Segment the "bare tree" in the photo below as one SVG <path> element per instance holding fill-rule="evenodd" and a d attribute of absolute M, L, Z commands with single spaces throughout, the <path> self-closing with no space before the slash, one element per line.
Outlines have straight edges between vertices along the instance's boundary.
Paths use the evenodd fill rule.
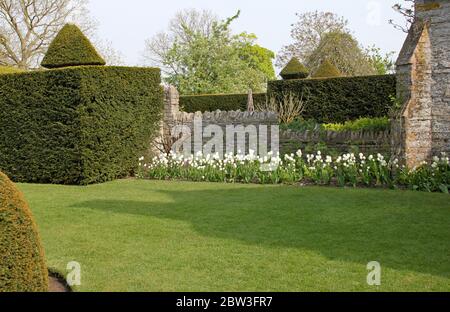
<path fill-rule="evenodd" d="M 112 42 L 108 40 L 103 40 L 99 39 L 97 35 L 95 34 L 89 39 L 91 39 L 94 45 L 100 54 L 106 62 L 107 65 L 112 66 L 120 66 L 125 65 L 125 63 L 124 58 L 122 53 L 114 48 Z"/>
<path fill-rule="evenodd" d="M 97 46 L 100 53 L 104 57 L 108 64 L 116 65 L 123 63 L 120 53 L 113 49 L 112 45 L 107 41 L 99 40 L 96 34 L 97 26 L 97 22 L 91 18 L 87 9 L 88 0 L 0 0 L 0 64 L 7 65 L 11 65 L 23 69 L 30 69 L 39 67 L 40 61 L 46 52 L 49 45 L 61 28 L 67 23 L 76 23 L 81 29 Z"/>
<path fill-rule="evenodd" d="M 408 33 L 410 28 L 414 21 L 415 15 L 415 5 L 414 0 L 403 0 L 407 3 L 403 4 L 398 3 L 393 6 L 393 9 L 399 13 L 404 16 L 405 20 L 404 24 L 402 25 L 395 23 L 393 19 L 389 20 L 389 23 L 393 25 L 395 28 L 400 30 L 406 33 Z"/>
<path fill-rule="evenodd" d="M 289 60 L 293 57 L 297 57 L 300 61 L 304 62 L 307 58 L 319 45 L 324 36 L 328 33 L 333 32 L 340 32 L 349 33 L 348 27 L 348 21 L 342 17 L 330 12 L 322 12 L 316 11 L 300 14 L 296 14 L 298 21 L 292 25 L 291 36 L 294 42 L 292 44 L 284 46 L 277 56 L 276 66 L 281 68 L 286 65 Z"/>
<path fill-rule="evenodd" d="M 72 22 L 76 19 L 77 23 L 82 27 L 83 31 L 89 30 L 95 27 L 95 22 L 87 18 L 86 12 L 86 0 L 0 0 L 0 59 L 5 63 L 24 69 L 28 69 L 37 67 L 48 46 L 59 30 L 68 22 Z"/>

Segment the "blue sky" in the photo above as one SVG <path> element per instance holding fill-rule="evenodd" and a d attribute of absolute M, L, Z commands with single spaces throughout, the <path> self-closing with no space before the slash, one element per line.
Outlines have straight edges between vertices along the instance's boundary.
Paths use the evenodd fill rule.
<path fill-rule="evenodd" d="M 290 37 L 291 24 L 296 21 L 295 12 L 299 13 L 317 10 L 334 12 L 348 19 L 351 29 L 358 40 L 365 46 L 374 44 L 379 47 L 385 52 L 400 50 L 406 35 L 388 24 L 388 19 L 395 19 L 401 22 L 401 17 L 390 8 L 397 0 L 229 0 L 225 1 L 203 0 L 168 0 L 164 1 L 144 0 L 90 0 L 89 8 L 93 17 L 99 22 L 99 35 L 104 39 L 111 41 L 114 47 L 121 52 L 127 65 L 138 65 L 141 61 L 141 57 L 144 46 L 145 39 L 150 38 L 156 33 L 165 30 L 169 20 L 177 10 L 188 8 L 209 9 L 221 17 L 225 18 L 234 15 L 240 8 L 241 16 L 233 25 L 233 30 L 237 32 L 246 31 L 254 33 L 259 37 L 258 43 L 276 52 L 280 50 L 282 46 L 291 42 Z"/>

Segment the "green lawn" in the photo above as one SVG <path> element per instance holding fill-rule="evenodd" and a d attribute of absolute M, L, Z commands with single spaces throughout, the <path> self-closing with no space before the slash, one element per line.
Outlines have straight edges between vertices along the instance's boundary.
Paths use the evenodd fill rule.
<path fill-rule="evenodd" d="M 450 291 L 450 199 L 449 195 L 402 191 L 275 186 L 236 185 L 126 180 L 84 187 L 20 184 L 35 216 L 43 239 L 49 266 L 64 273 L 68 261 L 78 261 L 82 266 L 82 285 L 78 291 Z M 382 287 L 369 287 L 366 282 L 367 271 L 366 266 L 369 261 L 379 261 L 382 266 Z"/>

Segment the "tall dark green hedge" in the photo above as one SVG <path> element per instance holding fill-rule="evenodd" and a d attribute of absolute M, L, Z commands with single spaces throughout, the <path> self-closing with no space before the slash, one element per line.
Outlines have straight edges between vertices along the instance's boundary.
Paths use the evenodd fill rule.
<path fill-rule="evenodd" d="M 149 147 L 151 137 L 157 132 L 163 105 L 163 92 L 160 86 L 160 69 L 88 66 L 90 67 L 76 67 L 31 73 L 0 76 L 0 167 L 13 181 L 66 184 L 83 184 L 98 183 L 126 176 L 135 171 L 138 157 Z"/>
<path fill-rule="evenodd" d="M 305 106 L 303 118 L 308 119 L 314 119 L 318 122 L 323 123 L 340 123 L 364 117 L 382 117 L 387 116 L 392 105 L 391 96 L 396 95 L 396 82 L 395 75 L 384 75 L 382 76 L 340 77 L 339 78 L 319 79 L 286 80 L 272 81 L 268 83 L 268 96 L 281 98 L 285 94 L 292 93 L 303 99 Z"/>
<path fill-rule="evenodd" d="M 203 95 L 181 96 L 180 99 L 180 105 L 182 110 L 189 113 L 214 111 L 218 110 L 225 111 L 234 111 L 238 110 L 245 111 L 247 110 L 248 94 L 217 94 L 213 95 L 207 94 L 209 95 Z M 254 104 L 257 105 L 260 103 L 265 103 L 266 99 L 266 93 L 253 93 Z"/>

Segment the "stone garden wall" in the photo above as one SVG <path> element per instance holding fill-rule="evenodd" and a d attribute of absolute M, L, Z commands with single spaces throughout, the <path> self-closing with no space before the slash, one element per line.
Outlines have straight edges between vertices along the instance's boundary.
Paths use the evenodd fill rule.
<path fill-rule="evenodd" d="M 273 112 L 258 112 L 224 111 L 188 113 L 180 111 L 179 100 L 179 94 L 173 86 L 166 88 L 164 125 L 162 131 L 167 135 L 174 132 L 174 127 L 181 129 L 182 126 L 188 127 L 190 131 L 190 138 L 186 137 L 186 140 L 191 139 L 192 150 L 200 150 L 201 146 L 196 146 L 196 142 L 201 142 L 203 146 L 215 143 L 226 148 L 222 150 L 213 149 L 213 152 L 226 153 L 238 153 L 239 151 L 247 153 L 251 149 L 262 154 L 272 151 L 278 151 L 279 147 L 277 143 L 279 134 L 278 129 L 278 115 Z M 256 136 L 258 145 L 254 146 L 249 143 L 250 136 Z M 200 136 L 200 140 L 194 140 Z"/>
<path fill-rule="evenodd" d="M 213 136 L 218 134 L 211 131 L 210 126 L 217 126 L 221 128 L 220 141 L 225 147 L 224 151 L 218 151 L 224 153 L 232 151 L 236 153 L 240 150 L 244 153 L 244 143 L 246 154 L 251 149 L 263 154 L 272 150 L 278 151 L 282 153 L 294 153 L 299 149 L 303 150 L 323 143 L 330 149 L 343 153 L 354 151 L 372 154 L 380 153 L 390 155 L 390 131 L 374 132 L 360 132 L 344 131 L 340 132 L 319 130 L 315 131 L 299 131 L 285 130 L 278 132 L 278 117 L 276 113 L 266 112 L 223 111 L 188 113 L 180 111 L 178 91 L 173 87 L 167 87 L 165 93 L 165 112 L 162 132 L 166 135 L 170 135 L 175 126 L 185 126 L 189 127 L 192 150 L 195 146 L 195 135 L 202 133 L 201 141 L 204 146 L 210 142 Z M 230 125 L 242 132 L 246 135 L 234 135 L 234 142 L 226 144 Z M 256 130 L 258 138 L 258 148 L 253 147 L 248 144 L 250 134 Z M 272 144 L 275 138 L 279 138 L 279 144 Z M 201 122 L 196 129 L 196 120 Z M 261 147 L 267 146 L 267 150 Z"/>
<path fill-rule="evenodd" d="M 367 154 L 375 154 L 380 153 L 384 155 L 390 155 L 390 143 L 391 135 L 390 131 L 372 132 L 362 132 L 344 131 L 340 132 L 332 131 L 297 131 L 287 130 L 280 133 L 280 148 L 282 153 L 294 153 L 299 149 L 305 150 L 310 146 L 320 144 L 325 144 L 329 150 L 331 149 L 341 153 L 346 153 L 350 151 L 357 152 L 361 152 Z"/>

